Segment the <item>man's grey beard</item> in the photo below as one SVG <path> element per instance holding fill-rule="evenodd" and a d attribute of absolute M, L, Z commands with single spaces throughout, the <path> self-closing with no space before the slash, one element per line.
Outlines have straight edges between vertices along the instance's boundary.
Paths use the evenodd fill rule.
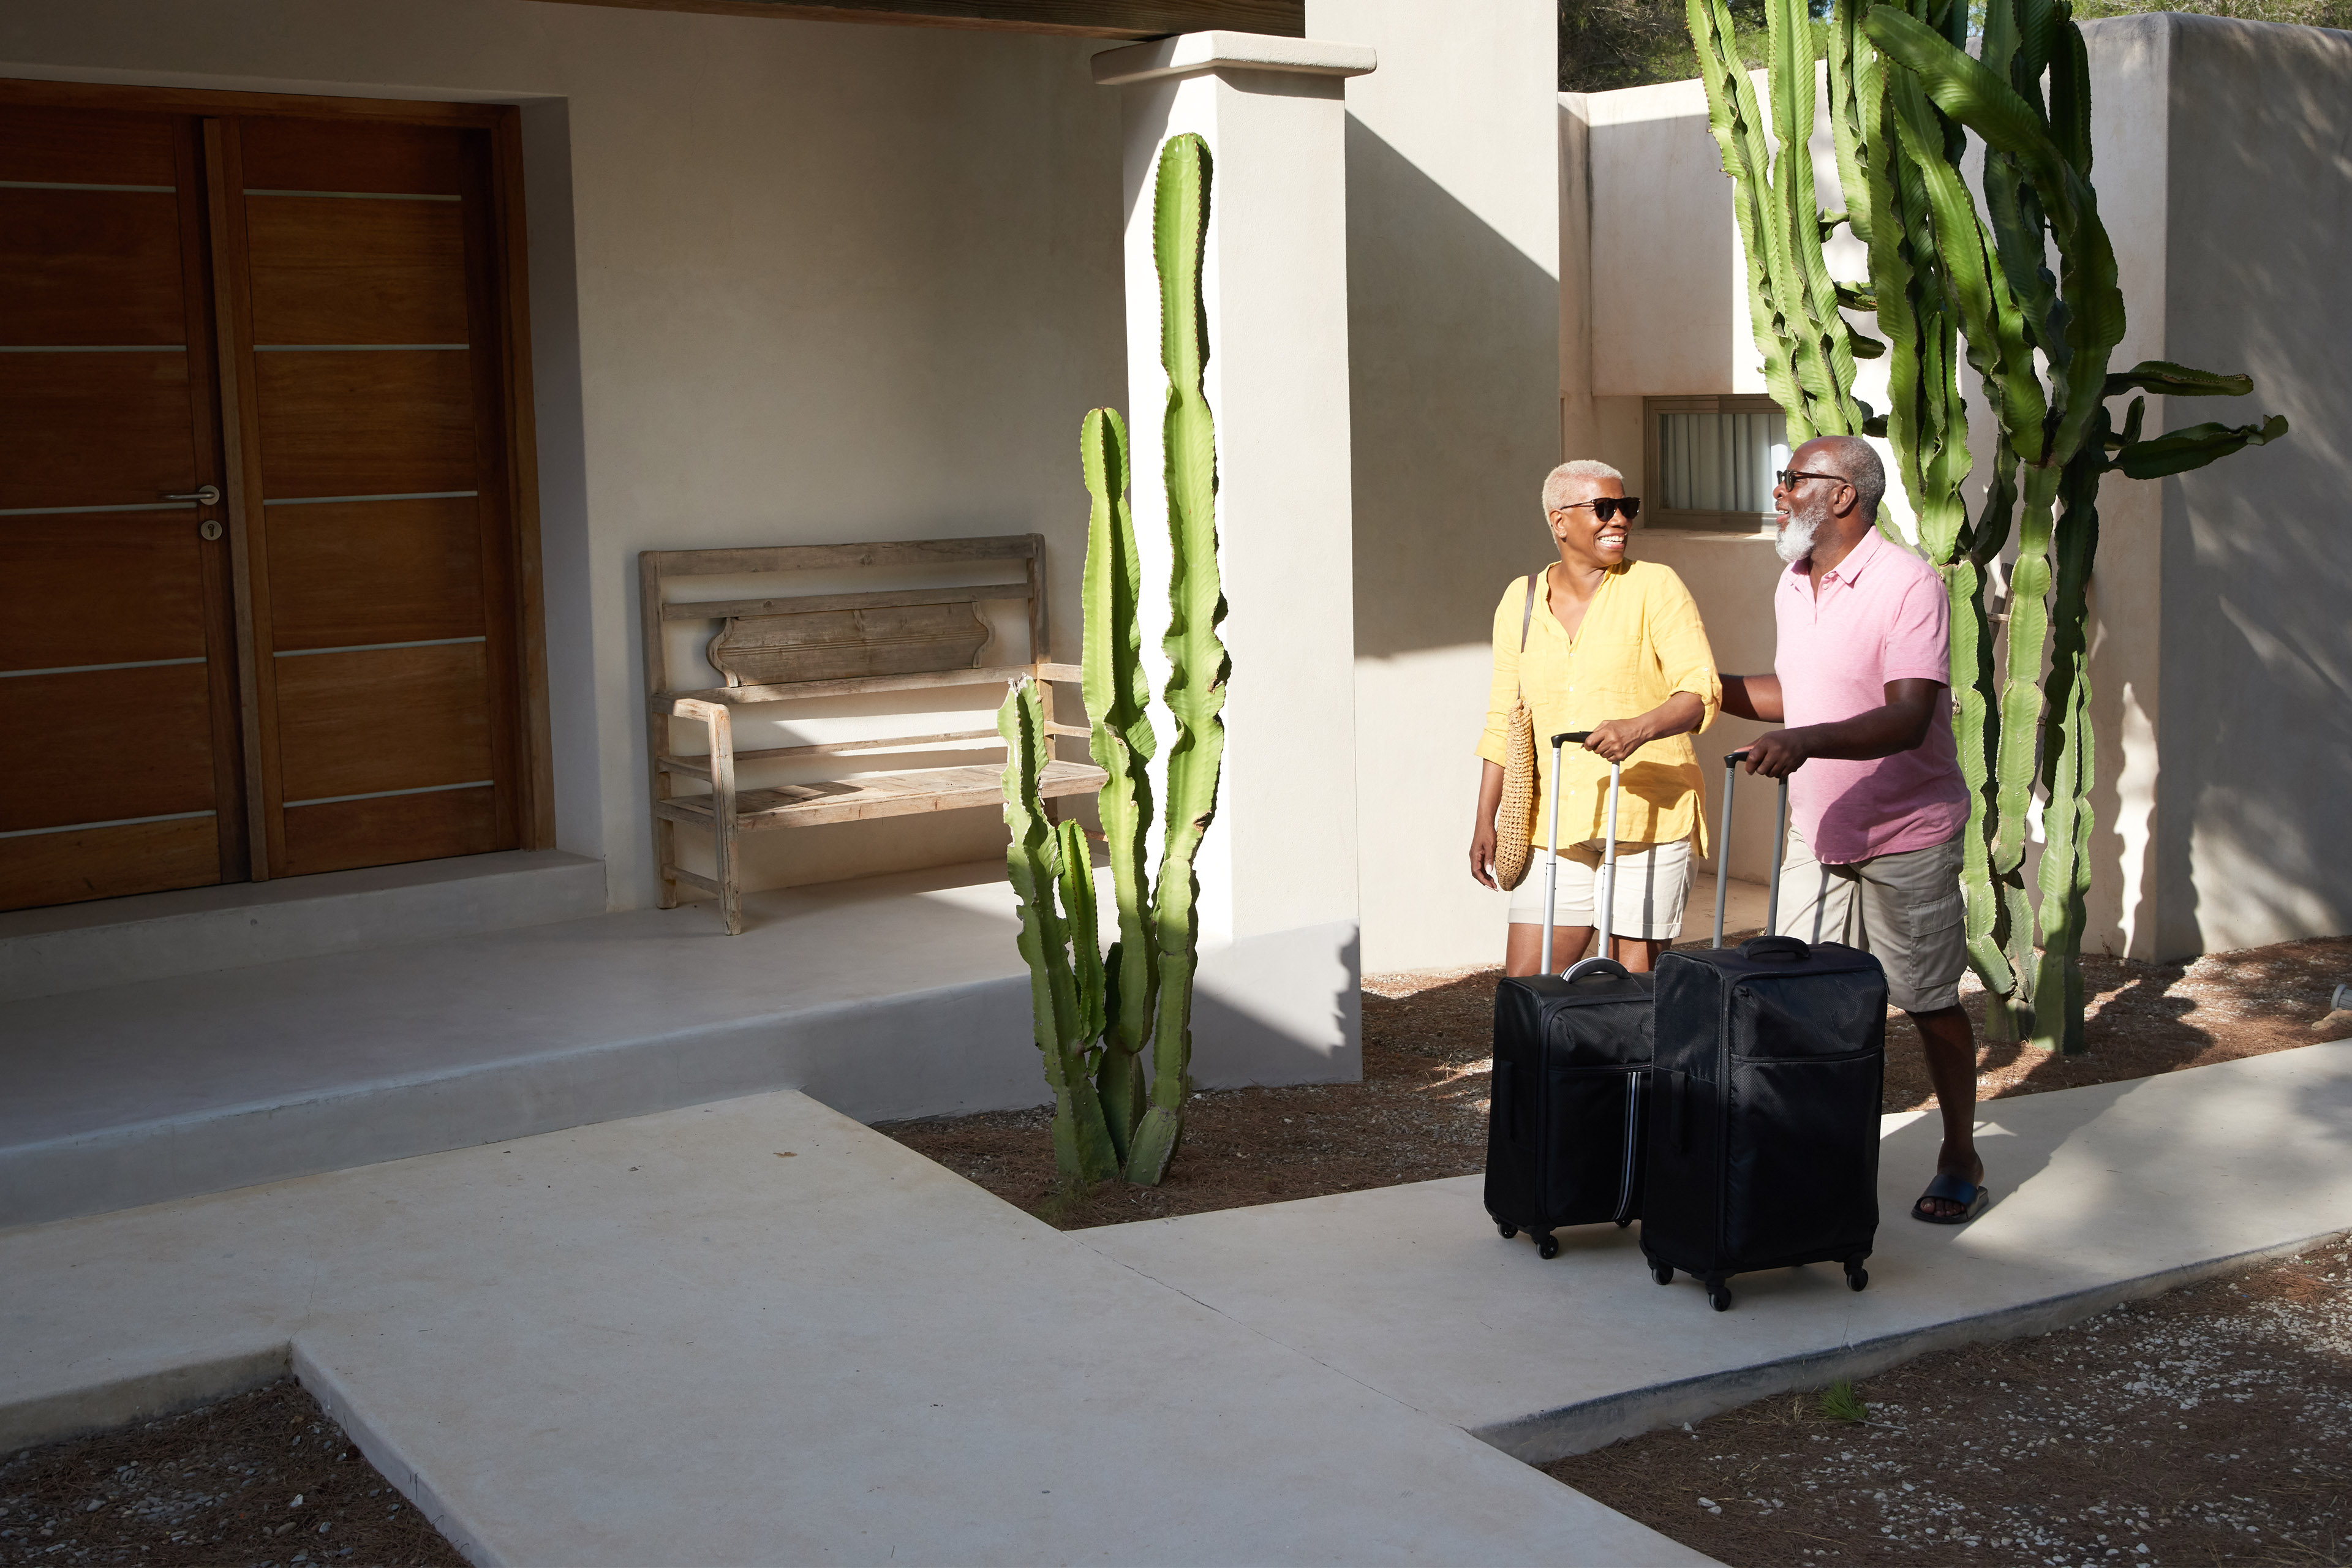
<path fill-rule="evenodd" d="M 1777 555 L 1785 563 L 1794 563 L 1811 553 L 1818 530 L 1819 519 L 1804 518 L 1791 511 L 1786 523 L 1778 528 L 1774 540 Z"/>

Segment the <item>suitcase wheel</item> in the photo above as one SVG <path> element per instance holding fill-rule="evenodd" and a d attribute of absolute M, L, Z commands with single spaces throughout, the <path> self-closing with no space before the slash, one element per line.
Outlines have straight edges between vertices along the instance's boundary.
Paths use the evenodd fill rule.
<path fill-rule="evenodd" d="M 1559 1250 L 1559 1245 L 1556 1237 L 1550 1235 L 1544 1235 L 1538 1238 L 1538 1256 L 1547 1260 L 1556 1258 Z"/>
<path fill-rule="evenodd" d="M 1851 1289 L 1858 1292 L 1865 1289 L 1869 1279 L 1868 1272 L 1860 1260 L 1853 1260 L 1845 1265 L 1846 1280 Z"/>
<path fill-rule="evenodd" d="M 1720 1312 L 1728 1310 L 1732 1303 L 1732 1295 L 1727 1285 L 1720 1281 L 1709 1283 L 1707 1300 L 1714 1310 Z"/>
<path fill-rule="evenodd" d="M 1651 1271 L 1652 1278 L 1656 1284 L 1663 1286 L 1671 1284 L 1675 1276 L 1675 1270 L 1670 1265 L 1661 1264 L 1653 1264 Z"/>
<path fill-rule="evenodd" d="M 1628 1228 L 1633 1222 L 1628 1218 L 1621 1218 L 1615 1221 L 1616 1226 L 1621 1230 Z"/>
<path fill-rule="evenodd" d="M 1517 1226 L 1507 1222 L 1497 1221 L 1497 1227 L 1500 1237 L 1507 1240 L 1514 1238 L 1518 1233 Z"/>

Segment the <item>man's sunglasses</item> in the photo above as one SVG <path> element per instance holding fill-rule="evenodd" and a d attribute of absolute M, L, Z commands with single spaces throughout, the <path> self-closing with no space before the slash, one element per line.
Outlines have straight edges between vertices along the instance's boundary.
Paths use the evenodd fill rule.
<path fill-rule="evenodd" d="M 1555 510 L 1572 510 L 1579 507 L 1591 507 L 1601 522 L 1612 521 L 1621 511 L 1628 522 L 1637 518 L 1641 504 L 1640 499 L 1635 497 L 1617 498 L 1601 497 L 1584 502 L 1570 503 Z"/>
<path fill-rule="evenodd" d="M 1842 484 L 1851 484 L 1852 480 L 1844 476 L 1836 474 L 1794 470 L 1779 470 L 1774 475 L 1777 489 L 1793 489 L 1799 480 L 1810 479 L 1828 479 Z"/>

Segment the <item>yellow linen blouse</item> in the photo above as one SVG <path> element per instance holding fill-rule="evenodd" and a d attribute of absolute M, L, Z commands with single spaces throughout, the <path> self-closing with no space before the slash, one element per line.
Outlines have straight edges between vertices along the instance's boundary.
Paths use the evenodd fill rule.
<path fill-rule="evenodd" d="M 1722 700 L 1717 671 L 1696 605 L 1676 574 L 1663 563 L 1628 560 L 1607 573 L 1573 641 L 1549 608 L 1546 582 L 1538 578 L 1523 659 L 1519 643 L 1528 579 L 1516 579 L 1501 597 L 1493 622 L 1494 666 L 1489 709 L 1477 755 L 1506 767 L 1509 712 L 1522 684 L 1534 719 L 1539 785 L 1531 843 L 1548 843 L 1552 735 L 1647 712 L 1678 691 L 1690 691 L 1705 704 L 1700 730 L 1713 724 Z M 1620 844 L 1673 843 L 1696 835 L 1699 853 L 1706 853 L 1701 773 L 1689 731 L 1645 743 L 1623 763 L 1617 835 Z M 1611 763 L 1573 743 L 1564 751 L 1559 842 L 1566 847 L 1602 837 Z"/>

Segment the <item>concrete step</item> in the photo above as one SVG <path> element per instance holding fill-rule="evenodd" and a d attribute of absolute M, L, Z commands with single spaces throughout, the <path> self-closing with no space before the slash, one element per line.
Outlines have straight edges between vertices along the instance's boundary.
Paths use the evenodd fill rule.
<path fill-rule="evenodd" d="M 38 997 L 388 945 L 474 935 L 602 914 L 607 892 L 602 861 L 558 851 L 513 851 L 249 883 L 238 883 L 0 913 L 0 1001 Z"/>
<path fill-rule="evenodd" d="M 864 1121 L 1034 1105 L 1047 1094 L 1031 1034 L 1029 980 L 1014 946 L 1015 902 L 997 861 L 751 896 L 745 935 L 728 938 L 709 906 L 634 911 L 0 1003 L 0 1226 L 80 1215 L 789 1087 Z M 1195 1079 L 1207 1085 L 1347 1080 L 1359 1075 L 1352 929 L 1316 929 L 1203 951 L 1195 1020 Z"/>

